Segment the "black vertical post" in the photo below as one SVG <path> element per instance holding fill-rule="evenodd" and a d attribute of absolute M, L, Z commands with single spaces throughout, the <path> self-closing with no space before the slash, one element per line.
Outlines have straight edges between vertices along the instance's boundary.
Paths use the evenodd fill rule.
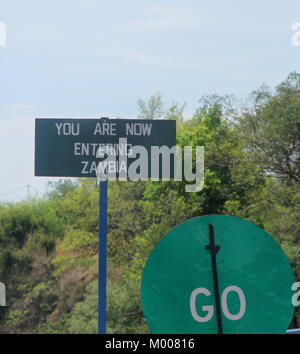
<path fill-rule="evenodd" d="M 220 299 L 218 281 L 218 277 L 216 260 L 216 256 L 219 250 L 220 250 L 220 246 L 216 245 L 215 245 L 213 225 L 209 224 L 209 232 L 210 244 L 206 246 L 205 247 L 206 250 L 210 250 L 211 254 L 211 261 L 213 277 L 214 290 L 215 300 L 216 310 L 217 322 L 218 330 L 218 334 L 222 334 L 223 332 L 222 323 L 221 310 Z"/>

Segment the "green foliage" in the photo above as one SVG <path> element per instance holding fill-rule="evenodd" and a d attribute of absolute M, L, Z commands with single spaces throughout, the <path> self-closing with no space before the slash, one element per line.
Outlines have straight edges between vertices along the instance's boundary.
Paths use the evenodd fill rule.
<path fill-rule="evenodd" d="M 140 287 L 138 281 L 130 279 L 126 279 L 118 283 L 109 282 L 108 285 L 107 297 L 108 301 L 107 306 L 107 333 L 115 334 L 120 333 L 126 334 L 131 333 L 129 334 L 149 333 L 149 331 L 144 318 L 141 304 L 139 291 Z"/>
<path fill-rule="evenodd" d="M 23 203 L 18 205 L 3 209 L 1 214 L 0 225 L 1 229 L 0 239 L 2 244 L 12 243 L 17 246 L 23 246 L 26 240 L 27 235 L 32 232 L 38 227 L 35 221 L 32 216 L 32 208 L 25 203 Z"/>
<path fill-rule="evenodd" d="M 64 188 L 62 184 L 60 183 L 54 186 L 54 191 L 50 192 L 51 199 L 51 203 L 56 212 L 57 216 L 63 221 L 65 225 L 72 225 L 72 227 L 90 232 L 96 233 L 98 229 L 98 200 L 99 192 L 96 183 L 96 179 L 80 179 L 76 188 L 74 185 L 70 186 L 70 182 L 67 180 L 68 187 Z"/>
<path fill-rule="evenodd" d="M 97 282 L 92 282 L 87 288 L 87 295 L 85 296 L 85 300 L 77 303 L 74 308 L 68 322 L 68 326 L 70 333 L 77 334 L 97 334 L 98 326 L 98 294 L 97 290 L 98 290 Z"/>
<path fill-rule="evenodd" d="M 254 109 L 250 107 L 241 118 L 241 128 L 247 140 L 247 144 L 253 158 L 260 167 L 264 171 L 279 178 L 284 179 L 288 184 L 300 182 L 300 124 L 299 120 L 300 112 L 300 75 L 292 72 L 285 81 L 278 85 L 273 95 L 265 88 L 253 93 Z"/>
<path fill-rule="evenodd" d="M 52 261 L 53 266 L 54 264 L 56 270 L 54 273 L 55 276 L 59 276 L 69 270 L 81 266 L 87 268 L 95 264 L 95 256 L 98 251 L 98 239 L 97 235 L 85 231 L 77 230 L 71 230 L 67 230 L 66 234 L 63 240 L 57 245 L 56 254 L 55 258 Z"/>

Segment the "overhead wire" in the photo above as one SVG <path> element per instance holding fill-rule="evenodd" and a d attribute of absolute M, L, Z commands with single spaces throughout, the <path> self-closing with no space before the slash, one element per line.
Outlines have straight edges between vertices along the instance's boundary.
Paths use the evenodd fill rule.
<path fill-rule="evenodd" d="M 3 196 L 7 196 L 11 194 L 15 193 L 24 189 L 27 188 L 28 185 L 24 185 L 26 186 L 23 186 L 9 192 L 8 192 L 1 194 L 0 193 L 0 198 L 5 197 Z"/>

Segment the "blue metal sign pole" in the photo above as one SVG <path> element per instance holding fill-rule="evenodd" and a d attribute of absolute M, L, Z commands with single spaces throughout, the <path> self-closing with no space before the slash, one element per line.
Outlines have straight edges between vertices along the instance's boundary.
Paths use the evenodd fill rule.
<path fill-rule="evenodd" d="M 98 334 L 106 334 L 106 283 L 107 261 L 107 195 L 108 181 L 106 180 L 104 181 L 100 181 L 99 206 L 99 249 L 98 253 L 99 257 L 98 282 Z"/>

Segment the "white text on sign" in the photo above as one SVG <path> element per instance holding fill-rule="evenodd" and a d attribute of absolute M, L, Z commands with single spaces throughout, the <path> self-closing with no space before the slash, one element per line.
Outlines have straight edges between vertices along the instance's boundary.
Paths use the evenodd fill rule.
<path fill-rule="evenodd" d="M 225 288 L 222 294 L 221 299 L 222 309 L 225 317 L 231 320 L 235 321 L 240 319 L 244 316 L 246 309 L 246 301 L 245 296 L 241 288 L 237 286 L 232 285 Z M 196 299 L 198 295 L 202 294 L 206 296 L 212 296 L 211 292 L 205 288 L 197 288 L 191 293 L 190 300 L 190 307 L 191 313 L 194 319 L 198 322 L 206 322 L 210 321 L 214 313 L 214 309 L 213 305 L 202 306 L 202 311 L 206 311 L 208 313 L 204 316 L 200 316 L 197 311 L 196 306 Z M 229 312 L 227 298 L 230 292 L 236 292 L 239 298 L 240 304 L 240 308 L 238 314 L 233 314 Z"/>
<path fill-rule="evenodd" d="M 126 136 L 150 136 L 152 128 L 152 123 L 126 123 Z M 117 136 L 117 123 L 111 122 L 98 122 L 95 126 L 93 133 L 94 136 Z M 76 136 L 80 135 L 80 123 L 71 123 L 68 122 L 64 123 L 55 123 L 57 131 L 57 136 Z"/>

